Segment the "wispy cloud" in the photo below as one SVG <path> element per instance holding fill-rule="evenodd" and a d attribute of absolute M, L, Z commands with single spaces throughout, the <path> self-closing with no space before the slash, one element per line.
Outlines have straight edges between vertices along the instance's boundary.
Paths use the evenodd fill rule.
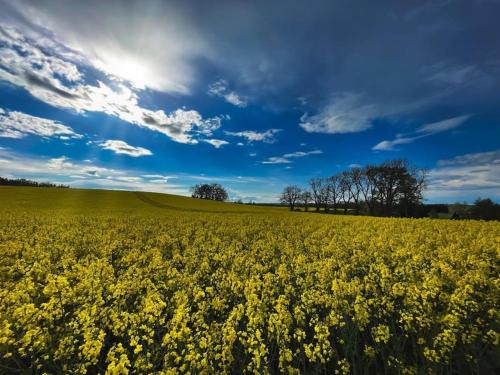
<path fill-rule="evenodd" d="M 450 130 L 459 127 L 469 119 L 471 115 L 460 116 L 451 118 L 437 122 L 426 124 L 419 127 L 412 133 L 404 135 L 402 134 L 397 135 L 394 140 L 384 140 L 373 146 L 372 150 L 383 151 L 390 151 L 395 150 L 395 146 L 411 143 L 419 139 Z"/>
<path fill-rule="evenodd" d="M 475 86 L 477 87 L 486 86 L 492 83 L 495 79 L 478 67 L 474 65 L 455 65 L 445 62 L 440 62 L 425 68 L 423 72 L 428 72 L 429 75 L 427 81 L 436 85 L 443 86 L 451 89 L 455 89 L 464 86 Z"/>
<path fill-rule="evenodd" d="M 281 129 L 276 129 L 272 128 L 274 129 L 269 129 L 263 132 L 261 132 L 250 130 L 239 131 L 237 132 L 225 131 L 224 133 L 231 136 L 240 137 L 245 138 L 249 142 L 262 142 L 271 144 L 276 142 L 276 135 L 283 130 Z"/>
<path fill-rule="evenodd" d="M 426 135 L 430 135 L 441 132 L 450 130 L 455 128 L 461 125 L 471 117 L 471 115 L 463 115 L 432 123 L 423 125 L 417 128 L 416 132 L 421 133 Z"/>
<path fill-rule="evenodd" d="M 72 138 L 82 138 L 82 135 L 76 133 L 72 128 L 57 121 L 33 116 L 17 111 L 10 111 L 0 108 L 0 137 L 13 138 L 18 139 L 23 138 L 29 135 L 33 135 L 47 138 L 54 137 L 65 140 Z"/>
<path fill-rule="evenodd" d="M 305 157 L 311 155 L 316 155 L 321 154 L 324 152 L 320 150 L 313 150 L 311 151 L 305 152 L 299 151 L 291 153 L 287 153 L 281 156 L 270 157 L 260 163 L 264 164 L 289 164 L 293 162 L 291 159 Z"/>
<path fill-rule="evenodd" d="M 305 113 L 301 116 L 299 126 L 309 133 L 340 134 L 355 133 L 362 132 L 372 127 L 375 120 L 386 119 L 391 119 L 423 108 L 431 103 L 442 95 L 438 92 L 423 98 L 413 98 L 405 100 L 395 100 L 395 99 L 384 101 L 377 97 L 363 92 L 346 91 L 333 93 L 323 104 L 315 114 L 311 115 Z"/>
<path fill-rule="evenodd" d="M 439 161 L 438 166 L 429 172 L 429 187 L 426 193 L 426 197 L 434 199 L 442 199 L 449 201 L 458 196 L 467 196 L 500 198 L 500 150 L 490 151 L 491 152 L 473 153 L 457 156 L 453 158 Z"/>
<path fill-rule="evenodd" d="M 177 176 L 168 175 L 156 174 L 145 174 L 140 176 L 142 177 L 149 180 L 150 182 L 157 183 L 168 183 L 169 180 L 178 178 L 177 177 Z"/>
<path fill-rule="evenodd" d="M 236 183 L 240 184 L 257 183 L 261 183 L 270 182 L 266 179 L 257 177 L 247 176 L 222 176 L 208 175 L 203 174 L 199 175 L 183 175 L 182 177 L 192 180 L 199 181 L 214 182 L 216 181 L 226 183 Z"/>
<path fill-rule="evenodd" d="M 411 143 L 418 139 L 423 137 L 422 134 L 421 136 L 409 137 L 397 136 L 396 139 L 392 140 L 385 140 L 380 142 L 374 146 L 373 145 L 372 150 L 381 151 L 391 151 L 395 149 L 394 146 Z"/>
<path fill-rule="evenodd" d="M 142 147 L 135 147 L 130 145 L 123 141 L 119 140 L 108 140 L 98 145 L 105 150 L 110 150 L 117 154 L 124 154 L 133 157 L 149 156 L 154 154 L 149 150 Z"/>
<path fill-rule="evenodd" d="M 313 150 L 307 152 L 299 151 L 291 153 L 284 154 L 283 157 L 288 158 L 297 158 L 304 157 L 310 155 L 315 155 L 324 153 L 320 150 Z"/>
<path fill-rule="evenodd" d="M 344 94 L 333 96 L 331 100 L 323 106 L 317 114 L 311 116 L 307 113 L 301 116 L 300 125 L 306 132 L 313 133 L 320 133 L 337 134 L 361 132 L 371 127 L 371 121 L 377 117 L 385 114 L 376 105 L 364 102 L 361 94 L 345 93 Z"/>
<path fill-rule="evenodd" d="M 238 107 L 243 108 L 247 106 L 247 99 L 239 95 L 234 91 L 230 90 L 227 80 L 219 80 L 209 86 L 208 90 L 208 94 L 213 96 L 222 97 L 227 102 Z"/>
<path fill-rule="evenodd" d="M 269 157 L 269 158 L 261 162 L 263 164 L 287 164 L 292 163 L 292 161 L 284 157 Z"/>
<path fill-rule="evenodd" d="M 494 151 L 478 153 L 472 153 L 454 157 L 451 159 L 441 160 L 437 163 L 443 167 L 453 165 L 469 165 L 476 164 L 489 163 L 497 165 L 500 165 L 500 150 L 496 150 Z"/>

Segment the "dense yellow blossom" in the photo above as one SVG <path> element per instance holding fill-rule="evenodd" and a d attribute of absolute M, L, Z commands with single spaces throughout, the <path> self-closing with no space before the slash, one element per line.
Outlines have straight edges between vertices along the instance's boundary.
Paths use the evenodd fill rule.
<path fill-rule="evenodd" d="M 21 202 L 2 207 L 0 230 L 0 374 L 30 369 L 42 373 L 253 373 L 361 373 L 390 372 L 406 374 L 452 372 L 493 372 L 499 343 L 499 270 L 500 224 L 496 222 L 399 219 L 303 214 L 263 208 L 209 212 L 202 212 L 149 206 L 138 199 L 130 211 L 116 206 L 87 210 L 31 210 Z"/>

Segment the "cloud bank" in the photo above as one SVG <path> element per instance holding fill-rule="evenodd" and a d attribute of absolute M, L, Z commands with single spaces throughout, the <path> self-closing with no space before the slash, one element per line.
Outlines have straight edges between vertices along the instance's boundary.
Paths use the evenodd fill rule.
<path fill-rule="evenodd" d="M 429 188 L 425 195 L 435 200 L 442 200 L 450 202 L 463 197 L 464 195 L 476 197 L 491 197 L 494 199 L 500 199 L 500 150 L 493 151 L 465 154 L 450 159 L 440 160 L 437 167 L 431 170 L 429 174 Z"/>

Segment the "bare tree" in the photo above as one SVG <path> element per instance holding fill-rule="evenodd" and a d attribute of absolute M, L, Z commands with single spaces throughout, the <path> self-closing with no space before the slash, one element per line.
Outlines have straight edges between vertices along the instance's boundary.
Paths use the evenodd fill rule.
<path fill-rule="evenodd" d="M 349 171 L 343 171 L 339 176 L 339 187 L 340 193 L 339 195 L 344 207 L 344 214 L 347 214 L 347 209 L 352 197 L 351 190 L 352 189 L 351 185 L 353 184 L 351 178 Z"/>
<path fill-rule="evenodd" d="M 386 161 L 378 165 L 369 165 L 363 168 L 352 168 L 328 178 L 313 178 L 309 182 L 311 197 L 317 212 L 323 207 L 326 213 L 331 207 L 336 213 L 339 203 L 343 204 L 345 214 L 350 206 L 354 206 L 357 214 L 359 214 L 361 203 L 365 203 L 371 216 L 375 214 L 387 216 L 398 214 L 402 216 L 411 216 L 415 214 L 422 200 L 423 192 L 426 186 L 426 170 L 414 167 L 407 160 L 398 159 Z M 283 201 L 290 205 L 289 200 Z"/>
<path fill-rule="evenodd" d="M 340 200 L 341 200 L 341 196 L 340 175 L 337 174 L 327 178 L 326 181 L 326 190 L 325 188 L 326 200 L 325 211 L 329 212 L 328 211 L 328 207 L 331 206 L 336 213 L 337 207 Z"/>
<path fill-rule="evenodd" d="M 312 197 L 312 201 L 313 201 L 317 212 L 319 212 L 323 204 L 323 197 L 322 193 L 324 181 L 324 179 L 320 178 L 314 178 L 309 181 L 309 185 L 311 190 Z"/>
<path fill-rule="evenodd" d="M 377 166 L 371 166 L 367 173 L 370 183 L 374 185 L 371 190 L 375 192 L 372 201 L 373 206 L 378 206 L 380 215 L 389 216 L 395 214 L 398 207 L 401 216 L 409 216 L 411 207 L 419 204 L 422 198 L 422 192 L 426 185 L 426 170 L 412 167 L 405 159 L 388 160 Z"/>
<path fill-rule="evenodd" d="M 301 197 L 302 193 L 302 191 L 298 186 L 294 185 L 290 186 L 285 187 L 280 198 L 280 199 L 283 204 L 287 204 L 292 211 L 294 210 L 297 203 Z"/>
<path fill-rule="evenodd" d="M 420 203 L 423 198 L 423 190 L 425 189 L 427 182 L 427 170 L 414 167 L 407 164 L 406 167 L 406 171 L 403 176 L 398 197 L 398 203 L 400 208 L 400 212 L 402 216 L 408 217 L 414 214 L 415 207 Z"/>
<path fill-rule="evenodd" d="M 357 168 L 352 168 L 347 172 L 348 174 L 349 182 L 348 186 L 352 200 L 355 206 L 356 214 L 358 216 L 360 208 L 361 185 L 360 183 L 362 178 L 362 174 L 363 174 L 361 169 L 356 167 Z"/>
<path fill-rule="evenodd" d="M 310 192 L 306 190 L 302 191 L 301 200 L 304 205 L 305 211 L 307 212 L 309 208 L 309 204 L 310 204 L 312 200 L 312 196 L 311 192 Z"/>
<path fill-rule="evenodd" d="M 369 215 L 373 215 L 374 213 L 377 197 L 378 196 L 376 180 L 377 172 L 377 167 L 372 165 L 368 165 L 362 169 L 362 173 L 358 182 L 359 184 L 359 188 L 363 197 L 364 201 L 368 208 Z"/>
<path fill-rule="evenodd" d="M 404 177 L 405 168 L 404 161 L 400 160 L 389 160 L 391 161 L 386 161 L 379 166 L 379 171 L 378 186 L 379 196 L 382 213 L 384 215 L 390 215 L 394 207 L 396 198 L 401 186 L 402 181 Z"/>

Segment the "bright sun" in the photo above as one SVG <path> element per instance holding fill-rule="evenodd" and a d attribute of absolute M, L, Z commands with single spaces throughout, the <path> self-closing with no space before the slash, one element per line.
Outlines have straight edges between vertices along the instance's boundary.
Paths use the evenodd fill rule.
<path fill-rule="evenodd" d="M 126 60 L 118 61 L 114 66 L 114 70 L 113 74 L 123 79 L 128 80 L 133 83 L 133 85 L 139 88 L 143 88 L 148 80 L 148 70 L 144 65 L 137 61 L 124 59 Z"/>
<path fill-rule="evenodd" d="M 119 78 L 130 82 L 137 88 L 144 89 L 150 78 L 150 71 L 148 68 L 146 63 L 142 62 L 135 58 L 126 56 L 115 56 L 111 57 L 107 56 L 107 58 L 100 64 L 106 72 Z"/>

